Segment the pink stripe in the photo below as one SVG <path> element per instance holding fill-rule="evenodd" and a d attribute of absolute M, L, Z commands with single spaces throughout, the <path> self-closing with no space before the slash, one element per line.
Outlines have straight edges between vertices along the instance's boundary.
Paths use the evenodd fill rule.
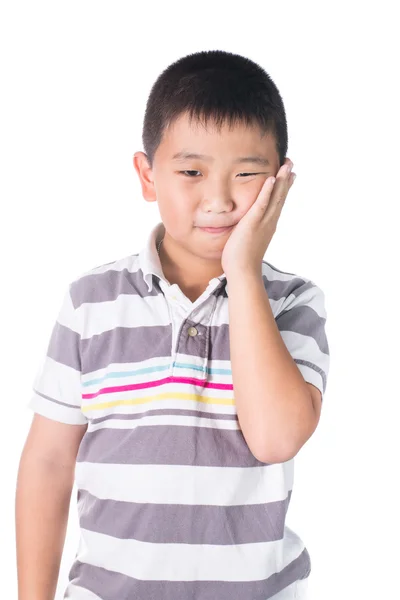
<path fill-rule="evenodd" d="M 207 381 L 194 378 L 176 377 L 172 376 L 163 379 L 147 382 L 122 386 L 116 386 L 104 388 L 95 393 L 82 394 L 82 399 L 91 399 L 103 394 L 149 388 L 151 388 L 168 383 L 177 383 L 190 384 L 212 389 L 229 390 L 233 390 L 233 384 L 212 383 Z"/>

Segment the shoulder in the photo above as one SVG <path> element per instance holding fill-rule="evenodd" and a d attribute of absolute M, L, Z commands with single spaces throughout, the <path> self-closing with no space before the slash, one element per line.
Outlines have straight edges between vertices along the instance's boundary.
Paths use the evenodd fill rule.
<path fill-rule="evenodd" d="M 305 287 L 310 287 L 315 286 L 315 283 L 309 278 L 303 275 L 298 274 L 281 270 L 271 263 L 264 260 L 262 262 L 262 274 L 265 286 L 270 297 L 276 300 L 282 300 L 287 298 L 293 294 L 297 294 L 305 289 Z"/>
<path fill-rule="evenodd" d="M 275 319 L 282 317 L 289 311 L 291 311 L 291 315 L 298 314 L 299 318 L 303 318 L 305 314 L 311 310 L 315 312 L 320 318 L 326 319 L 325 293 L 319 285 L 313 280 L 306 276 L 281 270 L 263 259 L 262 268 L 262 274 L 264 283 Z"/>
<path fill-rule="evenodd" d="M 127 280 L 126 275 L 138 270 L 138 254 L 132 254 L 91 268 L 81 272 L 71 281 L 69 285 L 71 297 L 75 308 L 84 303 L 91 303 L 105 301 L 115 299 L 116 294 L 123 292 L 123 288 Z"/>

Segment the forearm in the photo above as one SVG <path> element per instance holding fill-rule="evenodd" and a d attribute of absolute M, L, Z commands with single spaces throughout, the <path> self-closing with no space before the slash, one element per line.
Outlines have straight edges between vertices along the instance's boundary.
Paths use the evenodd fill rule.
<path fill-rule="evenodd" d="M 56 590 L 68 519 L 70 499 L 73 483 L 73 469 L 53 464 L 43 459 L 22 455 L 18 474 L 15 504 L 18 586 L 18 600 L 53 600 Z"/>
<path fill-rule="evenodd" d="M 304 427 L 308 427 L 314 409 L 307 385 L 302 375 L 284 343 L 273 314 L 261 275 L 251 273 L 246 275 L 242 274 L 228 279 L 229 291 L 229 314 L 230 348 L 233 384 L 238 417 L 246 441 L 255 456 L 266 462 L 281 462 L 289 456 L 299 439 L 304 439 Z"/>

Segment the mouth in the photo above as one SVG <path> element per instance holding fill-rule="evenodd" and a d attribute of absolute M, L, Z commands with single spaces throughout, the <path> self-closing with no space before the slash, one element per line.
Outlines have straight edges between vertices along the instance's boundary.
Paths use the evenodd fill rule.
<path fill-rule="evenodd" d="M 208 233 L 217 234 L 224 233 L 230 231 L 234 228 L 235 224 L 231 226 L 227 227 L 199 227 L 199 229 L 203 231 Z"/>

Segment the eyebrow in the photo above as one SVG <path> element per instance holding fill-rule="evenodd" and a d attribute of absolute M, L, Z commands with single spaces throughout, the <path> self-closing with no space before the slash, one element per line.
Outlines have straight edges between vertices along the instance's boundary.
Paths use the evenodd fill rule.
<path fill-rule="evenodd" d="M 182 162 L 188 159 L 198 159 L 203 160 L 209 162 L 213 161 L 212 157 L 201 154 L 184 151 L 182 151 L 173 155 L 172 159 L 178 162 Z M 270 166 L 270 162 L 265 157 L 257 155 L 252 156 L 248 156 L 236 158 L 233 162 L 234 164 L 249 163 L 254 163 L 263 166 Z"/>

